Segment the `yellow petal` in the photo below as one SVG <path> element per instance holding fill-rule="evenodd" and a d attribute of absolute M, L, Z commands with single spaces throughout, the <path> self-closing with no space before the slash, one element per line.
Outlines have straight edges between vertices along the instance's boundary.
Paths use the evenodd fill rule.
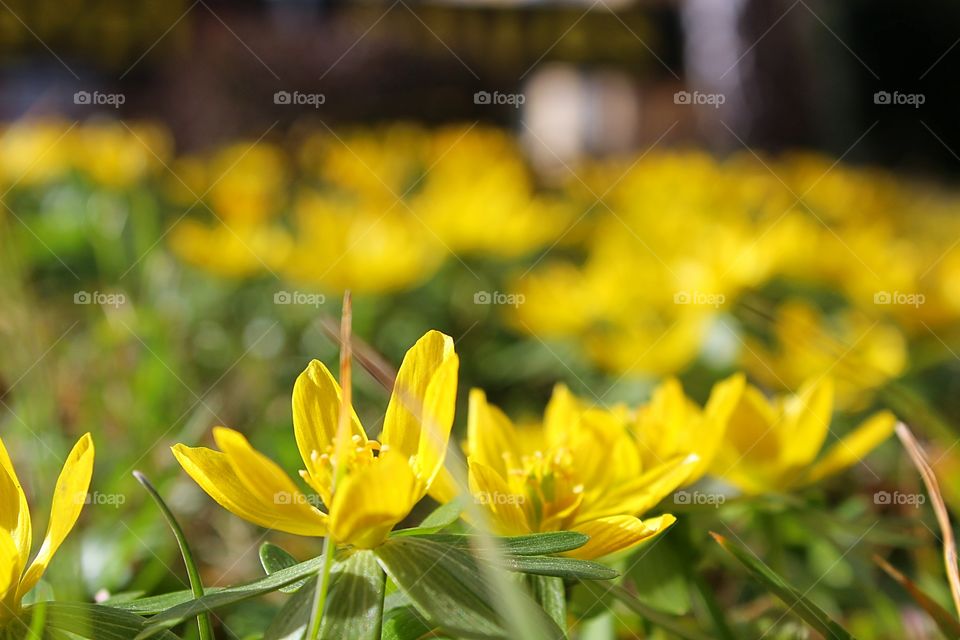
<path fill-rule="evenodd" d="M 383 542 L 392 528 L 407 516 L 423 491 L 422 484 L 416 477 L 406 458 L 389 450 L 368 464 L 352 470 L 337 487 L 330 510 L 331 534 L 337 542 L 364 548 L 372 548 Z"/>
<path fill-rule="evenodd" d="M 328 452 L 333 443 L 337 428 L 341 401 L 341 389 L 325 365 L 314 359 L 295 381 L 292 401 L 295 438 L 308 475 L 307 480 L 329 505 L 331 480 L 329 467 L 319 464 L 319 456 Z M 351 406 L 351 426 L 353 435 L 358 435 L 364 443 L 366 437 L 356 413 Z"/>
<path fill-rule="evenodd" d="M 581 559 L 593 559 L 629 549 L 663 532 L 675 522 L 675 517 L 669 514 L 644 520 L 631 516 L 621 515 L 602 518 L 576 524 L 572 530 L 589 535 L 590 539 L 583 547 L 567 552 L 565 555 Z"/>
<path fill-rule="evenodd" d="M 436 501 L 441 504 L 449 503 L 462 494 L 453 475 L 448 467 L 443 467 L 436 476 L 429 487 L 428 494 Z"/>
<path fill-rule="evenodd" d="M 823 378 L 818 382 L 805 384 L 796 395 L 787 397 L 784 401 L 782 422 L 778 425 L 781 447 L 779 460 L 784 468 L 793 468 L 806 466 L 814 460 L 822 447 L 829 429 L 833 407 L 834 385 L 831 379 Z"/>
<path fill-rule="evenodd" d="M 207 494 L 227 510 L 248 521 L 263 527 L 305 536 L 325 536 L 327 532 L 327 516 L 309 504 L 307 498 L 294 487 L 293 491 L 280 480 L 273 478 L 273 482 L 285 487 L 278 495 L 265 496 L 262 492 L 252 492 L 236 470 L 233 460 L 224 453 L 201 447 L 192 448 L 179 444 L 173 447 L 173 453 L 182 467 Z M 267 472 L 264 468 L 247 472 L 249 478 Z"/>
<path fill-rule="evenodd" d="M 34 587 L 41 577 L 56 551 L 73 528 L 85 503 L 92 475 L 95 453 L 92 439 L 89 433 L 81 437 L 68 456 L 56 484 L 47 531 L 39 551 L 23 578 L 18 591 L 18 597 L 21 598 Z"/>
<path fill-rule="evenodd" d="M 521 453 L 515 427 L 507 416 L 498 408 L 488 403 L 484 392 L 479 389 L 471 389 L 469 398 L 467 429 L 467 449 L 469 458 L 495 470 L 503 477 L 508 473 L 505 458 L 518 465 Z"/>
<path fill-rule="evenodd" d="M 25 567 L 29 559 L 32 543 L 32 526 L 28 503 L 9 456 L 0 438 L 0 475 L 4 475 L 14 487 L 8 485 L 0 490 L 5 496 L 0 499 L 0 511 L 2 511 L 0 527 L 7 530 L 10 534 L 18 552 L 19 562 L 18 576 Z M 15 492 L 16 505 L 13 501 Z"/>
<path fill-rule="evenodd" d="M 435 450 L 444 433 L 449 433 L 453 413 L 452 406 L 455 401 L 456 379 L 450 380 L 450 365 L 442 366 L 451 360 L 457 361 L 452 338 L 437 331 L 429 331 L 407 352 L 401 365 L 385 416 L 381 442 L 394 452 L 406 458 L 417 455 L 420 450 L 422 426 L 427 426 L 433 432 L 427 450 Z M 440 381 L 435 388 L 428 393 L 431 384 L 438 376 Z"/>
<path fill-rule="evenodd" d="M 692 484 L 701 478 L 711 466 L 729 426 L 731 417 L 743 393 L 746 381 L 743 374 L 735 374 L 714 385 L 703 411 L 700 428 L 691 436 L 695 439 L 690 450 L 697 454 L 701 460 L 698 466 L 693 469 L 686 484 Z"/>
<path fill-rule="evenodd" d="M 419 476 L 426 486 L 430 485 L 442 467 L 446 454 L 455 411 L 459 364 L 459 360 L 455 355 L 443 362 L 430 381 L 424 399 L 423 420 L 417 454 L 417 470 Z"/>
<path fill-rule="evenodd" d="M 493 521 L 491 525 L 498 533 L 506 535 L 518 535 L 532 532 L 525 510 L 525 497 L 511 492 L 506 480 L 490 467 L 471 459 L 469 463 L 469 485 L 475 501 L 490 513 Z"/>
<path fill-rule="evenodd" d="M 554 388 L 550 399 L 544 411 L 544 429 L 547 445 L 551 447 L 562 446 L 571 431 L 575 427 L 580 413 L 584 408 L 581 402 L 569 389 L 566 385 L 558 383 Z"/>
<path fill-rule="evenodd" d="M 691 472 L 698 466 L 699 458 L 692 454 L 685 457 L 677 457 L 646 472 L 638 478 L 621 486 L 608 488 L 605 492 L 600 494 L 593 503 L 588 505 L 586 501 L 584 509 L 579 517 L 593 519 L 622 514 L 641 515 L 655 506 L 668 495 L 687 482 Z"/>
<path fill-rule="evenodd" d="M 825 477 L 832 475 L 858 462 L 893 433 L 897 421 L 893 414 L 887 411 L 881 411 L 871 416 L 852 432 L 829 448 L 823 458 L 811 467 L 807 473 L 804 482 L 805 484 L 814 483 Z"/>
<path fill-rule="evenodd" d="M 17 593 L 17 586 L 20 575 L 19 567 L 20 567 L 19 551 L 13 539 L 8 531 L 0 529 L 0 621 L 6 618 L 8 614 L 18 608 L 20 601 L 16 599 Z"/>

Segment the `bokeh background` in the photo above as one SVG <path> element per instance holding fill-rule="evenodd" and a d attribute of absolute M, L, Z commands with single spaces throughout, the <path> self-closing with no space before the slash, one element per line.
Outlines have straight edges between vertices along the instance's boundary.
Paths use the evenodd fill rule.
<path fill-rule="evenodd" d="M 299 465 L 290 427 L 290 394 L 295 377 L 312 357 L 334 365 L 339 347 L 331 336 L 345 288 L 354 292 L 354 332 L 389 368 L 428 327 L 454 335 L 462 361 L 461 389 L 478 386 L 516 417 L 537 416 L 556 381 L 599 404 L 642 402 L 658 381 L 673 374 L 701 402 L 714 381 L 738 369 L 769 391 L 794 390 L 805 380 L 831 374 L 839 383 L 836 437 L 872 408 L 890 406 L 927 439 L 950 500 L 956 505 L 956 417 L 960 408 L 960 194 L 954 184 L 959 168 L 960 10 L 955 4 L 809 0 L 489 2 L 165 1 L 5 0 L 0 8 L 0 428 L 39 514 L 70 442 L 90 430 L 97 440 L 96 494 L 50 577 L 60 597 L 88 598 L 100 590 L 156 592 L 184 587 L 174 543 L 130 474 L 140 468 L 163 489 L 197 547 L 208 583 L 229 583 L 257 574 L 256 547 L 266 536 L 218 509 L 176 468 L 169 445 L 204 442 L 215 423 L 237 428 L 291 471 Z M 912 621 L 871 580 L 869 553 L 857 536 L 898 547 L 924 587 L 946 599 L 929 505 L 876 503 L 876 492 L 916 491 L 918 482 L 897 445 L 889 442 L 869 462 L 823 488 L 815 503 L 831 510 L 830 535 L 813 513 L 727 515 L 732 528 L 757 518 L 756 544 L 781 551 L 776 563 L 829 609 L 850 610 L 866 637 L 903 637 Z M 359 412 L 374 436 L 388 393 L 361 368 L 355 380 Z M 272 606 L 267 602 L 231 613 L 229 628 L 241 634 Z M 750 600 L 719 574 L 714 587 L 732 602 Z M 320 549 L 312 541 L 284 540 L 302 558 Z"/>

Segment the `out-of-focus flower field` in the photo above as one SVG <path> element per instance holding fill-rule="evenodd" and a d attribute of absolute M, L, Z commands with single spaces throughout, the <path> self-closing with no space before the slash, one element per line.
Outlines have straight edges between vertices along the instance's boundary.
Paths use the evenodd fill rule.
<path fill-rule="evenodd" d="M 894 415 L 922 436 L 948 506 L 960 509 L 956 448 L 960 330 L 960 192 L 946 185 L 822 155 L 741 151 L 720 158 L 699 150 L 666 150 L 581 162 L 551 176 L 535 172 L 511 131 L 475 124 L 430 127 L 401 122 L 367 127 L 295 129 L 182 155 L 161 124 L 105 119 L 80 122 L 30 118 L 6 123 L 0 133 L 0 328 L 3 437 L 34 505 L 45 505 L 68 446 L 91 431 L 98 458 L 83 517 L 39 587 L 63 600 L 180 590 L 179 556 L 148 495 L 131 487 L 131 471 L 147 470 L 185 527 L 207 584 L 236 584 L 258 573 L 252 550 L 267 537 L 211 503 L 177 464 L 169 445 L 207 443 L 214 424 L 237 430 L 286 470 L 307 466 L 306 482 L 325 482 L 308 452 L 301 462 L 289 430 L 292 382 L 313 357 L 336 371 L 342 292 L 353 294 L 353 401 L 367 435 L 404 450 L 383 390 L 408 348 L 431 327 L 451 336 L 460 362 L 452 443 L 464 442 L 473 494 L 522 496 L 534 511 L 488 503 L 494 532 L 513 535 L 572 529 L 592 536 L 574 557 L 597 558 L 620 548 L 604 517 L 664 514 L 644 521 L 657 549 L 616 561 L 639 608 L 595 605 L 587 582 L 567 586 L 577 637 L 678 637 L 715 624 L 718 637 L 804 637 L 801 623 L 704 534 L 710 530 L 738 543 L 860 638 L 900 638 L 933 625 L 906 591 L 879 571 L 872 555 L 885 556 L 946 607 L 951 598 L 942 562 L 940 532 L 918 474 L 893 433 Z M 269 599 L 222 613 L 226 637 L 256 637 L 279 604 Z M 234 499 L 198 461 L 182 448 L 181 464 L 221 505 Z M 367 549 L 383 539 L 340 515 L 332 526 L 342 541 Z M 442 504 L 458 495 L 451 473 L 413 469 Z M 698 456 L 683 478 L 642 476 L 660 460 Z M 271 534 L 297 558 L 318 556 L 317 539 Z M 430 511 L 430 498 L 389 523 L 413 525 Z M 248 446 L 223 429 L 216 444 L 231 457 Z M 592 427 L 558 448 L 558 434 L 578 420 Z M 596 486 L 564 486 L 571 469 L 597 480 Z M 231 511 L 260 524 L 265 518 L 241 506 Z M 376 442 L 362 455 L 385 459 Z M 34 445 L 30 433 L 43 433 L 47 448 Z M 610 424 L 629 424 L 626 437 Z"/>

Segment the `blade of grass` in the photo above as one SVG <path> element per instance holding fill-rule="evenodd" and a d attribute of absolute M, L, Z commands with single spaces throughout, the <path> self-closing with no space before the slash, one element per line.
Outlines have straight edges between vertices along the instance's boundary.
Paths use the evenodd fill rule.
<path fill-rule="evenodd" d="M 133 475 L 141 485 L 145 488 L 159 508 L 161 513 L 173 532 L 178 544 L 186 568 L 191 589 L 195 598 L 202 598 L 204 594 L 201 578 L 185 535 L 174 515 L 160 495 L 143 473 L 134 470 Z M 197 616 L 199 640 L 213 640 L 214 636 L 209 613 L 205 612 Z"/>
<path fill-rule="evenodd" d="M 748 570 L 750 574 L 787 605 L 788 611 L 793 611 L 811 627 L 830 640 L 853 640 L 853 636 L 834 621 L 818 606 L 799 592 L 744 547 L 715 532 L 710 532 L 711 535 L 723 549 L 729 553 Z"/>
<path fill-rule="evenodd" d="M 956 543 L 948 512 L 942 496 L 936 476 L 926 459 L 926 455 L 911 431 L 904 423 L 900 422 L 896 427 L 896 434 L 903 444 L 913 463 L 919 472 L 930 496 L 933 508 L 942 533 L 944 562 L 956 613 L 960 613 L 960 572 L 957 561 L 958 560 Z"/>
<path fill-rule="evenodd" d="M 913 599 L 934 621 L 943 633 L 950 638 L 960 638 L 960 623 L 956 618 L 924 592 L 911 580 L 879 556 L 875 555 L 873 558 L 875 563 L 903 588 Z"/>

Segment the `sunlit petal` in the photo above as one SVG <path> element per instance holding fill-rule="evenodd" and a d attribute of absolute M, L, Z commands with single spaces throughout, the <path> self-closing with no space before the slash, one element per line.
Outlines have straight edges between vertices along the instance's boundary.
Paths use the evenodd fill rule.
<path fill-rule="evenodd" d="M 810 483 L 816 482 L 823 478 L 834 474 L 858 462 L 893 433 L 897 421 L 893 414 L 887 411 L 881 411 L 871 416 L 862 423 L 852 432 L 834 444 L 820 460 L 810 468 L 806 475 L 804 482 Z"/>
<path fill-rule="evenodd" d="M 179 444 L 173 447 L 173 453 L 183 468 L 206 493 L 227 510 L 244 519 L 263 527 L 306 536 L 325 536 L 327 532 L 327 516 L 307 503 L 306 497 L 299 492 L 264 499 L 264 495 L 252 493 L 237 473 L 231 461 L 226 454 L 203 447 L 192 448 Z"/>
<path fill-rule="evenodd" d="M 470 489 L 475 501 L 490 512 L 493 520 L 492 524 L 499 533 L 507 535 L 529 533 L 531 529 L 525 509 L 530 506 L 525 504 L 525 497 L 511 492 L 506 480 L 493 469 L 481 463 L 471 460 L 469 472 Z"/>
<path fill-rule="evenodd" d="M 781 443 L 781 465 L 786 468 L 805 466 L 814 460 L 822 447 L 829 430 L 833 406 L 834 386 L 832 379 L 825 378 L 817 382 L 804 385 L 796 395 L 787 397 L 784 401 L 784 420 L 779 424 Z"/>
<path fill-rule="evenodd" d="M 431 442 L 438 442 L 443 432 L 449 433 L 450 424 L 445 424 L 448 414 L 452 420 L 452 411 L 448 411 L 449 404 L 455 400 L 455 383 L 452 388 L 448 379 L 449 368 L 442 375 L 444 379 L 432 393 L 430 405 L 426 405 L 428 389 L 444 363 L 457 358 L 452 338 L 437 331 L 429 331 L 407 352 L 401 365 L 388 406 L 380 441 L 396 453 L 408 458 L 419 453 L 421 438 L 421 425 L 426 425 L 437 431 Z"/>
<path fill-rule="evenodd" d="M 497 471 L 502 477 L 508 473 L 506 462 L 507 458 L 514 464 L 518 463 L 521 453 L 516 430 L 509 418 L 498 408 L 488 403 L 484 392 L 479 389 L 471 389 L 469 397 L 467 428 L 467 447 L 470 458 Z"/>
<path fill-rule="evenodd" d="M 19 561 L 18 575 L 25 567 L 29 559 L 32 542 L 32 529 L 31 518 L 26 496 L 20 484 L 10 458 L 1 438 L 0 441 L 0 475 L 4 475 L 14 487 L 8 485 L 0 490 L 6 497 L 0 499 L 0 507 L 2 511 L 0 528 L 6 529 L 10 534 L 18 551 Z M 16 493 L 17 505 L 15 506 L 12 499 L 12 492 Z"/>
<path fill-rule="evenodd" d="M 40 550 L 22 579 L 18 592 L 18 597 L 22 597 L 33 588 L 42 576 L 53 556 L 75 524 L 85 503 L 92 475 L 95 455 L 93 442 L 90 434 L 85 434 L 77 443 L 67 458 L 56 484 L 48 527 Z"/>
<path fill-rule="evenodd" d="M 298 447 L 308 473 L 311 486 L 328 502 L 331 481 L 329 467 L 319 464 L 319 457 L 328 451 L 332 445 L 336 433 L 341 401 L 341 389 L 325 365 L 314 359 L 298 377 L 294 386 L 292 403 L 294 432 Z M 352 425 L 352 432 L 365 441 L 366 437 L 356 414 L 351 407 Z"/>
<path fill-rule="evenodd" d="M 0 529 L 0 620 L 4 619 L 8 613 L 18 607 L 17 592 L 17 586 L 20 575 L 20 564 L 19 551 L 13 539 L 8 531 Z"/>
<path fill-rule="evenodd" d="M 642 520 L 638 518 L 624 515 L 612 516 L 576 524 L 572 529 L 590 536 L 590 540 L 582 547 L 566 553 L 565 555 L 581 559 L 593 559 L 629 549 L 663 532 L 675 522 L 675 516 L 667 514 L 658 517 Z"/>
<path fill-rule="evenodd" d="M 416 469 L 422 481 L 428 486 L 443 466 L 455 413 L 459 363 L 459 359 L 454 355 L 444 360 L 429 382 L 423 402 L 423 419 L 416 460 Z"/>
<path fill-rule="evenodd" d="M 422 484 L 415 476 L 405 457 L 387 451 L 374 461 L 350 472 L 337 487 L 330 511 L 331 533 L 335 541 L 363 548 L 371 548 L 382 542 L 393 527 L 407 516 L 423 491 Z"/>

